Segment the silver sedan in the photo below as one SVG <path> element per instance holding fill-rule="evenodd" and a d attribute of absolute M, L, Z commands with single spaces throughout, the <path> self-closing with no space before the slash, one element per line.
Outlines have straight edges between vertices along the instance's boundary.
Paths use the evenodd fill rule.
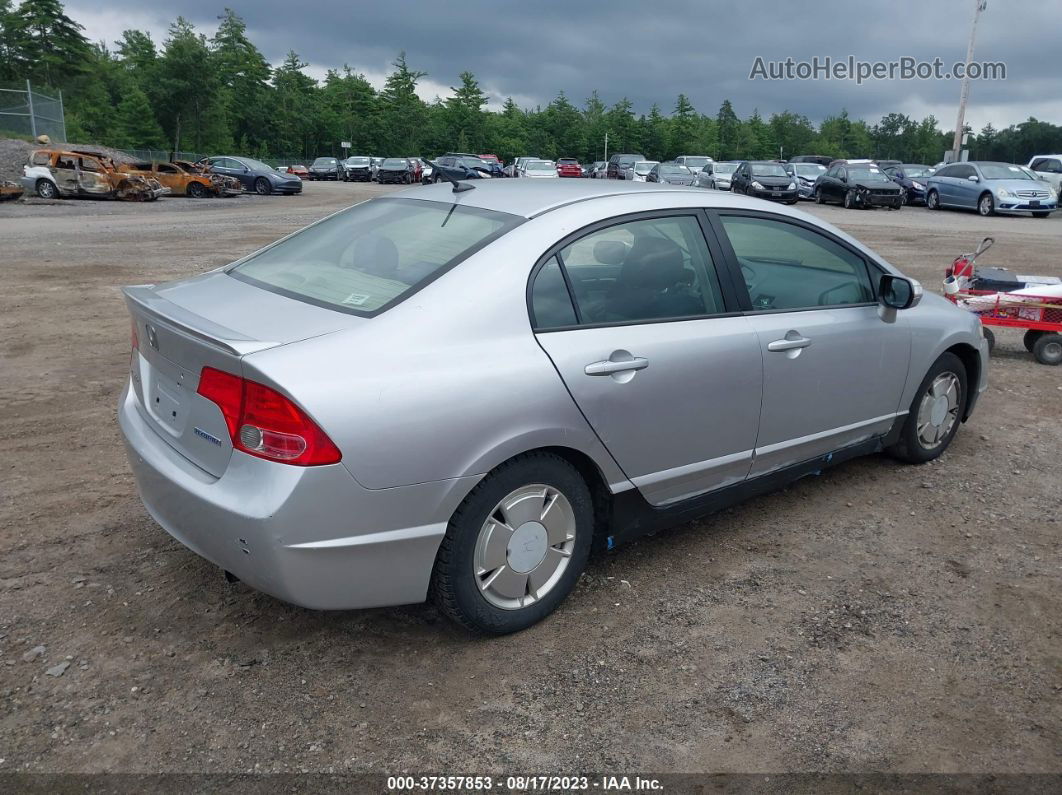
<path fill-rule="evenodd" d="M 976 317 L 931 294 L 850 236 L 801 211 L 741 196 L 660 185 L 597 180 L 500 180 L 412 189 L 353 206 L 223 268 L 178 282 L 125 288 L 132 324 L 130 379 L 120 401 L 119 421 L 143 503 L 158 523 L 184 545 L 255 588 L 310 609 L 345 609 L 433 600 L 443 613 L 476 632 L 505 633 L 528 627 L 553 611 L 572 590 L 591 553 L 711 512 L 856 456 L 884 451 L 917 464 L 941 456 L 986 386 L 987 348 Z"/>

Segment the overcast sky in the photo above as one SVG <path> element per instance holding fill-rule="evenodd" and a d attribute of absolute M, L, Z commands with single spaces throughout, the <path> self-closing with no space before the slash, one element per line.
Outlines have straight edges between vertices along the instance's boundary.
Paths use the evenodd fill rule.
<path fill-rule="evenodd" d="M 656 102 L 669 114 L 679 92 L 687 94 L 700 112 L 713 114 L 727 97 L 742 118 L 757 108 L 763 116 L 789 109 L 817 121 L 846 107 L 851 115 L 875 122 L 888 111 L 905 113 L 919 119 L 932 112 L 945 130 L 954 127 L 960 84 L 958 80 L 778 81 L 749 80 L 756 55 L 771 60 L 824 58 L 890 61 L 906 56 L 928 61 L 939 56 L 947 66 L 964 59 L 975 0 L 897 0 L 857 3 L 850 0 L 787 1 L 641 0 L 379 0 L 227 0 L 247 22 L 250 37 L 274 65 L 292 48 L 310 65 L 306 72 L 321 78 L 328 68 L 346 64 L 380 87 L 396 54 L 404 49 L 411 67 L 428 72 L 420 93 L 427 100 L 447 95 L 463 70 L 473 71 L 496 108 L 509 95 L 524 107 L 547 104 L 561 90 L 579 106 L 595 87 L 608 105 L 626 95 L 640 114 Z M 1004 61 L 1007 80 L 972 81 L 967 123 L 979 130 L 987 121 L 1000 128 L 1032 117 L 1062 123 L 1062 82 L 1058 78 L 1062 37 L 1062 0 L 989 0 L 978 27 L 975 61 Z M 177 0 L 158 5 L 137 0 L 69 0 L 66 12 L 85 27 L 90 40 L 115 42 L 128 27 L 146 30 L 160 44 L 173 17 L 181 14 L 210 36 L 226 0 Z"/>

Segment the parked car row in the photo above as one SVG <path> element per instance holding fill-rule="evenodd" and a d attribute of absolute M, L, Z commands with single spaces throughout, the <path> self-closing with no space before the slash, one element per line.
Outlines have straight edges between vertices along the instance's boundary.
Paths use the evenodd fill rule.
<path fill-rule="evenodd" d="M 881 206 L 893 209 L 920 204 L 934 210 L 946 208 L 975 210 L 982 215 L 1028 213 L 1042 219 L 1058 208 L 1059 184 L 1062 179 L 1062 156 L 1048 155 L 1033 157 L 1028 166 L 997 162 L 979 161 L 960 162 L 933 166 L 889 160 L 852 159 L 830 160 L 816 156 L 797 156 L 788 161 L 745 161 L 705 163 L 689 183 L 696 187 L 731 191 L 787 203 L 802 199 L 825 203 L 836 203 L 851 209 Z M 638 160 L 636 155 L 618 155 L 615 162 L 618 178 L 640 179 L 647 162 Z M 671 171 L 677 163 L 677 159 L 661 165 Z M 679 181 L 649 177 L 649 181 Z"/>
<path fill-rule="evenodd" d="M 70 197 L 101 198 L 141 201 L 151 201 L 167 195 L 196 198 L 237 196 L 245 190 L 263 194 L 301 191 L 301 183 L 297 178 L 280 174 L 265 164 L 248 158 L 212 157 L 193 163 L 185 160 L 128 162 L 119 162 L 97 151 L 43 148 L 32 152 L 21 180 L 24 193 L 47 199 Z"/>

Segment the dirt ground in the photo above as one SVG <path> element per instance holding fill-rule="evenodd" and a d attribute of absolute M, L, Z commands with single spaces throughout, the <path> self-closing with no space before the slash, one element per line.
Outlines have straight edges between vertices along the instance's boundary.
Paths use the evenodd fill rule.
<path fill-rule="evenodd" d="M 580 771 L 811 771 L 1062 772 L 1062 466 L 1062 369 L 1036 365 L 1015 333 L 1000 333 L 987 394 L 944 458 L 924 467 L 905 467 L 881 456 L 860 460 L 704 521 L 657 535 L 593 561 L 574 594 L 553 617 L 521 635 L 470 640 L 427 606 L 324 614 L 295 608 L 223 579 L 221 572 L 174 541 L 150 520 L 138 500 L 119 439 L 114 413 L 130 355 L 128 321 L 117 286 L 183 277 L 226 263 L 341 206 L 385 189 L 341 184 L 307 184 L 305 195 L 136 204 L 72 201 L 0 205 L 0 771 L 344 771 L 464 773 L 562 773 Z M 946 263 L 989 233 L 999 241 L 985 262 L 1062 276 L 1062 212 L 1047 221 L 916 210 L 863 212 L 805 206 L 866 242 L 935 291 Z"/>

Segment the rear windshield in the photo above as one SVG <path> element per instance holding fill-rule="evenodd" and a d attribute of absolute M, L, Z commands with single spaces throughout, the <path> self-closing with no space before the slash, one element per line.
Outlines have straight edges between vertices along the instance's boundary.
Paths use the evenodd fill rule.
<path fill-rule="evenodd" d="M 446 203 L 401 199 L 377 199 L 346 209 L 254 255 L 229 270 L 230 275 L 263 288 L 324 307 L 369 317 L 394 305 L 488 243 L 520 224 L 523 219 L 509 214 Z"/>
<path fill-rule="evenodd" d="M 634 167 L 635 173 L 642 175 L 647 175 L 657 163 L 653 161 L 644 161 L 636 163 Z"/>

